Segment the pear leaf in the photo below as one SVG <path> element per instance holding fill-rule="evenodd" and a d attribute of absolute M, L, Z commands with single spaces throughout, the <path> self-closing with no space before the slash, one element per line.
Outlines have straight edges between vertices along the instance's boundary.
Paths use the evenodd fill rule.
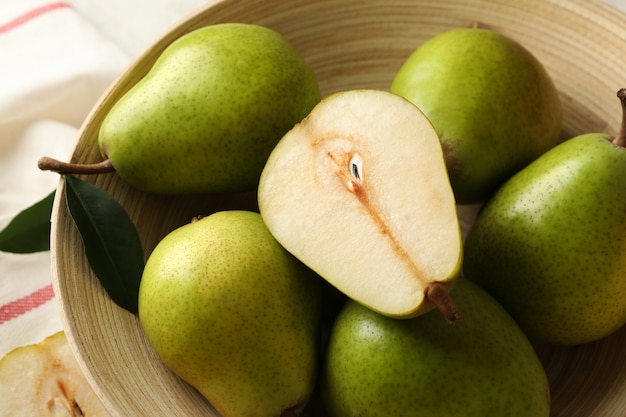
<path fill-rule="evenodd" d="M 97 186 L 66 174 L 65 179 L 66 185 L 65 190 L 67 205 L 71 216 L 82 238 L 85 254 L 92 270 L 107 293 L 116 304 L 132 313 L 137 313 L 139 285 L 145 264 L 141 242 L 136 227 L 124 209 L 115 198 Z"/>
<path fill-rule="evenodd" d="M 0 251 L 23 254 L 46 251 L 50 249 L 50 219 L 55 193 L 54 191 L 40 201 L 18 213 L 0 233 Z"/>

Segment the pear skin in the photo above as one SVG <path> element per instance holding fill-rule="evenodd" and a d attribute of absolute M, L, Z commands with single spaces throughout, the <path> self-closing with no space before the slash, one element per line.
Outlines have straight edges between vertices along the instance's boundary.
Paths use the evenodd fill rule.
<path fill-rule="evenodd" d="M 481 210 L 468 234 L 465 246 L 464 273 L 498 299 L 531 337 L 556 345 L 577 345 L 600 339 L 612 333 L 626 323 L 626 201 L 626 190 L 623 180 L 626 176 L 626 150 L 623 129 L 617 137 L 603 133 L 584 134 L 568 140 L 546 153 L 506 182 Z M 621 91 L 622 106 L 626 99 Z"/>
<path fill-rule="evenodd" d="M 196 388 L 224 416 L 292 416 L 301 411 L 311 397 L 316 382 L 320 339 L 320 280 L 280 246 L 267 230 L 258 213 L 243 211 L 222 211 L 183 226 L 167 235 L 156 247 L 147 262 L 139 293 L 139 317 L 148 340 L 164 363 L 175 373 Z"/>
<path fill-rule="evenodd" d="M 562 112 L 559 94 L 550 75 L 539 60 L 518 42 L 493 30 L 481 28 L 458 28 L 440 34 L 426 41 L 413 52 L 398 71 L 391 85 L 391 91 L 409 99 L 423 111 L 434 125 L 441 139 L 453 188 L 458 202 L 462 204 L 481 202 L 514 173 L 561 141 L 561 128 Z"/>
<path fill-rule="evenodd" d="M 530 342 L 515 322 L 498 303 L 477 285 L 461 277 L 450 293 L 464 313 L 463 320 L 451 325 L 434 311 L 412 319 L 396 319 L 383 316 L 350 300 L 339 315 L 332 331 L 323 366 L 321 389 L 325 404 L 331 417 L 355 416 L 370 417 L 479 417 L 492 416 L 549 417 L 550 395 L 547 376 Z"/>
<path fill-rule="evenodd" d="M 144 191 L 160 194 L 188 194 L 214 192 L 246 191 L 256 189 L 259 175 L 271 150 L 284 134 L 303 118 L 320 99 L 320 95 L 315 74 L 293 46 L 279 33 L 258 25 L 238 23 L 225 23 L 200 28 L 177 39 L 164 50 L 147 74 L 117 101 L 103 120 L 99 134 L 99 146 L 104 158 L 108 158 L 116 172 L 130 184 Z"/>
<path fill-rule="evenodd" d="M 626 209 L 626 196 L 622 179 L 626 177 L 626 152 L 614 146 L 609 135 L 589 134 L 570 139 L 547 153 L 505 183 L 480 212 L 466 239 L 464 269 L 465 275 L 483 287 L 502 303 L 531 337 L 556 345 L 577 345 L 600 339 L 614 332 L 626 322 L 626 244 L 624 216 Z"/>

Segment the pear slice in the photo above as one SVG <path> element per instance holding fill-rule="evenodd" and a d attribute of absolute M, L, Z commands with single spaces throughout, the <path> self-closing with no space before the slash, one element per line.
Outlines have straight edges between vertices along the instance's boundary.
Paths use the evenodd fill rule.
<path fill-rule="evenodd" d="M 109 416 L 83 375 L 69 346 L 64 331 L 59 331 L 36 344 L 18 347 L 5 355 L 0 361 L 0 417 L 30 416 L 79 417 L 85 416 L 102 417 Z"/>
<path fill-rule="evenodd" d="M 285 135 L 272 152 L 261 175 L 258 193 L 259 208 L 263 219 L 273 235 L 285 248 L 350 298 L 382 314 L 392 317 L 415 317 L 438 306 L 450 322 L 458 319 L 459 315 L 448 293 L 459 273 L 462 255 L 462 240 L 454 195 L 450 183 L 439 138 L 431 123 L 417 107 L 405 99 L 386 91 L 363 89 L 335 93 L 322 100 L 305 119 Z"/>

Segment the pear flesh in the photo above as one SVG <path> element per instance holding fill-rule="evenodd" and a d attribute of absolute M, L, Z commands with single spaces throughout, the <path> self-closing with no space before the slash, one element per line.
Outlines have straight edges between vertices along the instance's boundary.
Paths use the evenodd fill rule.
<path fill-rule="evenodd" d="M 399 320 L 382 316 L 354 302 L 349 301 L 339 315 L 332 330 L 324 362 L 320 387 L 329 417 L 353 416 L 372 417 L 478 417 L 493 416 L 548 417 L 550 413 L 550 394 L 547 376 L 537 355 L 528 339 L 510 316 L 495 300 L 473 283 L 460 277 L 451 293 L 460 309 L 464 312 L 463 320 L 451 326 L 434 311 L 412 319 Z"/>
<path fill-rule="evenodd" d="M 287 250 L 349 297 L 385 315 L 396 317 L 407 317 L 421 314 L 433 308 L 435 303 L 426 296 L 436 282 L 446 291 L 452 286 L 460 268 L 462 253 L 461 235 L 454 197 L 449 181 L 438 136 L 427 118 L 409 101 L 388 92 L 376 90 L 350 90 L 329 95 L 300 123 L 283 137 L 271 154 L 261 176 L 258 194 L 260 212 L 271 233 Z"/>
<path fill-rule="evenodd" d="M 74 356 L 63 331 L 59 331 L 38 343 L 19 347 L 6 354 L 0 361 L 0 415 L 4 417 L 33 416 L 80 417 L 84 416 L 105 417 L 110 416 L 88 383 Z"/>
<path fill-rule="evenodd" d="M 177 39 L 165 49 L 147 73 L 115 103 L 102 122 L 98 139 L 102 155 L 109 159 L 116 172 L 131 185 L 144 191 L 161 194 L 185 194 L 255 190 L 261 170 L 269 153 L 283 134 L 304 117 L 319 100 L 320 95 L 315 74 L 293 45 L 279 33 L 259 25 L 239 23 L 223 23 L 197 29 Z"/>
<path fill-rule="evenodd" d="M 300 414 L 312 394 L 317 375 L 319 342 L 320 302 L 320 279 L 281 247 L 267 230 L 258 213 L 234 210 L 217 212 L 176 229 L 161 240 L 148 259 L 140 286 L 139 301 L 139 318 L 150 344 L 169 369 L 193 386 L 225 417 L 250 416 L 279 417 Z"/>

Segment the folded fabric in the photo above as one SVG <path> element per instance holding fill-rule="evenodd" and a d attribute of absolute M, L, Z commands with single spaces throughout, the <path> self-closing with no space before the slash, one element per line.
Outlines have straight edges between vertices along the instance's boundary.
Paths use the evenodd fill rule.
<path fill-rule="evenodd" d="M 37 0 L 3 0 L 0 4 L 0 54 L 3 63 L 0 67 L 0 229 L 4 228 L 16 214 L 44 197 L 56 188 L 59 178 L 56 174 L 40 171 L 37 167 L 37 160 L 44 155 L 67 160 L 75 144 L 79 128 L 100 96 L 131 60 L 117 46 L 108 40 L 92 26 L 68 3 Z M 39 341 L 62 328 L 51 285 L 50 252 L 21 255 L 0 252 L 0 357 L 15 347 Z"/>

